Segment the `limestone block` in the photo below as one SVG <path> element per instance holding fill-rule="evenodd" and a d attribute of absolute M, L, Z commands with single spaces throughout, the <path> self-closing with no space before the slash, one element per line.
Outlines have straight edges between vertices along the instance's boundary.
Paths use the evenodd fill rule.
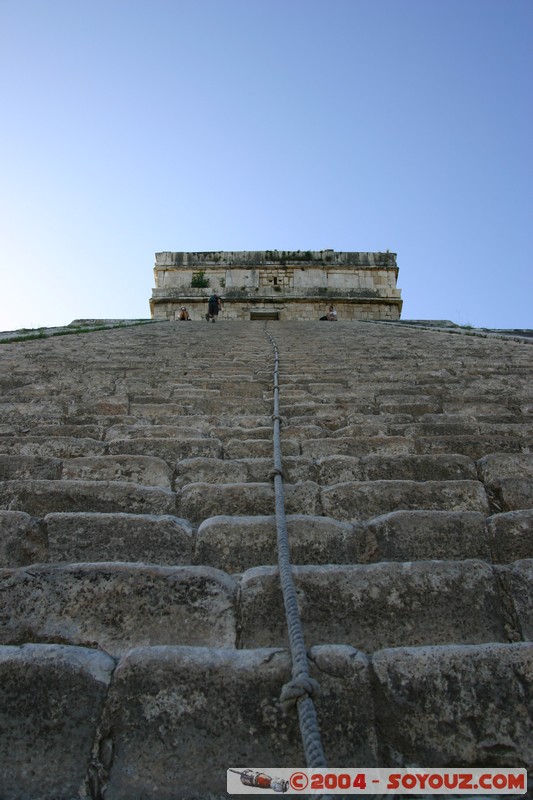
<path fill-rule="evenodd" d="M 173 516 L 138 515 L 121 513 L 110 514 L 92 513 L 51 513 L 44 518 L 48 538 L 49 554 L 48 560 L 54 563 L 109 561 L 138 562 L 165 565 L 185 565 L 191 563 L 193 529 L 187 521 Z"/>
<path fill-rule="evenodd" d="M 310 439 L 301 443 L 302 455 L 318 459 L 329 456 L 346 455 L 357 457 L 373 453 L 378 454 L 402 455 L 415 452 L 415 445 L 413 440 L 402 436 L 357 437 L 342 438 L 344 437 L 321 438 L 316 440 Z"/>
<path fill-rule="evenodd" d="M 510 478 L 504 478 L 499 481 L 498 487 L 493 490 L 496 496 L 496 507 L 504 512 L 523 509 L 533 509 L 533 479 L 523 478 L 514 479 Z"/>
<path fill-rule="evenodd" d="M 261 439 L 272 440 L 272 426 L 266 426 L 254 428 L 241 427 L 232 425 L 227 426 L 213 426 L 210 432 L 212 436 L 219 439 L 225 443 L 231 439 Z"/>
<path fill-rule="evenodd" d="M 366 547 L 363 560 L 367 562 L 437 559 L 455 560 L 476 558 L 491 561 L 484 515 L 478 512 L 428 511 L 411 510 L 413 511 L 397 511 L 377 517 L 366 522 Z"/>
<path fill-rule="evenodd" d="M 285 440 L 283 439 L 282 450 L 283 448 L 283 469 L 284 481 L 288 484 L 292 484 L 303 483 L 309 481 L 316 481 L 317 475 L 316 463 L 311 459 L 307 459 L 300 456 L 289 456 L 285 454 Z M 247 458 L 242 460 L 241 463 L 245 464 L 248 472 L 248 480 L 258 482 L 264 482 L 271 479 L 273 466 L 273 458 L 272 455 L 268 458 Z"/>
<path fill-rule="evenodd" d="M 63 462 L 62 478 L 66 480 L 113 481 L 129 482 L 146 486 L 158 486 L 162 488 L 171 488 L 172 473 L 164 460 L 150 456 L 129 455 L 112 455 L 69 459 Z"/>
<path fill-rule="evenodd" d="M 62 645 L 29 644 L 19 647 L 0 647 L 0 783 L 0 792 L 3 800 L 72 800 L 84 786 L 97 726 L 115 664 L 112 658 L 100 651 Z"/>
<path fill-rule="evenodd" d="M 153 796 L 155 786 L 159 800 L 192 800 L 199 797 L 221 797 L 226 795 L 226 770 L 228 766 L 263 765 L 291 766 L 305 763 L 296 713 L 283 714 L 279 702 L 280 689 L 290 678 L 290 666 L 287 652 L 275 649 L 231 650 L 185 647 L 159 647 L 132 650 L 120 662 L 116 670 L 102 729 L 112 740 L 115 756 L 110 773 L 105 800 L 123 800 Z M 334 763 L 375 765 L 377 759 L 372 700 L 366 658 L 350 647 L 315 648 L 311 653 L 312 676 L 320 682 L 322 690 L 316 705 L 321 727 L 324 748 Z"/>
<path fill-rule="evenodd" d="M 248 478 L 248 469 L 245 461 L 201 457 L 185 458 L 176 464 L 176 472 L 175 487 L 177 491 L 189 483 L 239 483 L 246 482 Z M 262 479 L 267 480 L 265 474 Z"/>
<path fill-rule="evenodd" d="M 375 455 L 363 457 L 361 465 L 364 480 L 368 481 L 379 480 L 409 480 L 420 481 L 477 480 L 477 474 L 474 462 L 465 456 L 457 455 L 414 455 L 409 454 L 398 456 L 387 456 Z"/>
<path fill-rule="evenodd" d="M 272 457 L 273 447 L 272 441 L 261 439 L 235 439 L 227 442 L 224 450 L 225 458 L 231 459 L 250 458 L 265 458 Z M 300 452 L 300 446 L 298 441 L 284 437 L 283 442 L 283 454 L 289 456 L 298 456 Z"/>
<path fill-rule="evenodd" d="M 48 551 L 46 534 L 42 527 L 26 513 L 14 511 L 0 511 L 0 567 L 17 567 L 42 561 L 46 561 Z"/>
<path fill-rule="evenodd" d="M 507 566 L 497 568 L 510 594 L 518 620 L 519 630 L 523 639 L 529 641 L 533 641 L 533 559 L 523 559 Z"/>
<path fill-rule="evenodd" d="M 130 410 L 131 416 L 140 420 L 147 421 L 151 423 L 165 422 L 175 416 L 186 413 L 186 408 L 184 403 L 180 404 L 172 403 L 159 404 L 155 403 L 145 403 L 141 404 L 132 404 Z"/>
<path fill-rule="evenodd" d="M 533 767 L 533 645 L 529 643 L 390 649 L 375 653 L 372 658 L 372 666 L 377 681 L 376 714 L 380 731 L 380 743 L 389 764 L 403 766 L 414 764 L 435 767 L 472 765 Z"/>
<path fill-rule="evenodd" d="M 181 439 L 193 439 L 200 438 L 202 434 L 202 428 L 199 419 L 191 420 L 190 417 L 188 422 L 184 421 L 183 425 L 169 425 L 165 424 L 157 425 L 144 424 L 126 425 L 113 425 L 106 429 L 105 436 L 106 442 L 112 442 L 116 440 L 122 441 L 132 439 L 166 438 L 170 440 Z"/>
<path fill-rule="evenodd" d="M 344 520 L 355 519 L 362 520 L 399 510 L 476 511 L 488 516 L 488 504 L 483 485 L 476 481 L 428 481 L 424 482 L 395 480 L 382 481 L 350 482 L 322 487 L 321 496 L 324 513 L 335 518 Z"/>
<path fill-rule="evenodd" d="M 458 562 L 427 561 L 399 563 L 388 562 L 366 565 L 293 566 L 300 611 L 307 645 L 332 642 L 345 643 L 369 652 L 385 647 L 410 646 L 451 643 L 475 643 L 506 640 L 503 617 L 496 580 L 490 566 L 482 562 L 473 560 Z M 241 643 L 243 647 L 259 647 L 268 642 L 274 645 L 284 645 L 287 641 L 286 626 L 277 568 L 264 566 L 251 569 L 244 573 L 241 583 Z"/>
<path fill-rule="evenodd" d="M 8 455 L 0 454 L 0 480 L 30 479 L 28 478 L 51 480 L 59 479 L 61 476 L 61 459 L 41 456 L 23 455 Z"/>
<path fill-rule="evenodd" d="M 109 443 L 108 448 L 109 453 L 115 455 L 144 455 L 162 459 L 170 465 L 175 463 L 178 458 L 180 460 L 193 457 L 222 458 L 222 445 L 218 440 L 205 438 L 179 439 L 149 437 L 149 438 L 136 438 L 124 440 L 114 440 Z"/>
<path fill-rule="evenodd" d="M 489 540 L 492 556 L 492 560 L 496 563 L 509 563 L 520 559 L 533 557 L 533 509 L 528 509 L 497 514 L 488 518 L 487 523 Z"/>
<path fill-rule="evenodd" d="M 452 435 L 457 436 L 474 435 L 479 433 L 479 423 L 474 419 L 466 416 L 449 414 L 428 414 L 422 416 L 420 421 L 406 428 L 405 434 L 411 436 Z"/>
<path fill-rule="evenodd" d="M 277 546 L 276 523 L 274 516 L 217 516 L 206 520 L 199 526 L 194 557 L 194 563 L 208 564 L 231 573 L 241 572 L 255 566 L 277 564 Z M 356 558 L 357 550 L 362 548 L 358 540 L 358 533 L 352 525 L 324 517 L 305 515 L 288 515 L 286 519 L 290 545 L 291 559 L 294 564 L 329 563 L 351 563 Z"/>
<path fill-rule="evenodd" d="M 272 484 L 260 483 L 225 484 L 213 484 L 197 483 L 184 486 L 178 494 L 178 502 L 181 515 L 195 522 L 200 522 L 210 517 L 221 515 L 268 515 L 274 511 L 274 488 Z M 285 508 L 287 513 L 317 514 L 319 499 L 319 487 L 314 483 L 309 481 L 301 484 L 285 484 Z"/>
<path fill-rule="evenodd" d="M 0 508 L 11 510 L 20 510 L 36 516 L 42 516 L 54 512 L 69 512 L 84 511 L 110 513 L 122 512 L 126 513 L 167 514 L 173 515 L 176 510 L 176 495 L 171 491 L 154 487 L 143 487 L 136 484 L 121 482 L 93 481 L 64 481 L 29 480 L 27 481 L 6 481 L 0 484 Z"/>
<path fill-rule="evenodd" d="M 407 396 L 379 397 L 377 401 L 378 403 L 379 413 L 408 414 L 417 417 L 432 413 L 437 413 L 440 409 L 441 403 L 438 397 L 430 396 L 418 396 L 405 395 Z"/>
<path fill-rule="evenodd" d="M 0 644 L 18 644 L 27 641 L 58 641 L 75 645 L 96 646 L 112 654 L 119 654 L 134 646 L 164 644 L 185 644 L 218 647 L 229 647 L 235 644 L 235 584 L 224 572 L 207 567 L 164 567 L 117 563 L 95 563 L 44 566 L 34 565 L 29 569 L 0 571 Z"/>
<path fill-rule="evenodd" d="M 2 423 L 27 427 L 28 425 L 41 424 L 62 423 L 64 416 L 64 409 L 60 400 L 46 399 L 41 398 L 37 401 L 29 402 L 2 402 Z"/>
<path fill-rule="evenodd" d="M 336 484 L 338 483 L 363 480 L 363 472 L 360 458 L 347 455 L 332 455 L 317 459 L 317 463 L 319 474 L 319 484 L 324 485 Z"/>
<path fill-rule="evenodd" d="M 37 437 L 32 436 L 28 437 L 14 437 L 10 439 L 8 444 L 2 442 L 2 451 L 22 456 L 58 458 L 59 459 L 83 456 L 96 456 L 105 454 L 106 446 L 103 442 L 90 438 L 81 438 L 70 436 L 63 436 Z"/>
<path fill-rule="evenodd" d="M 440 453 L 461 454 L 477 461 L 485 454 L 497 451 L 514 452 L 520 453 L 528 447 L 527 441 L 521 436 L 498 436 L 485 434 L 465 436 L 460 435 L 442 436 L 416 436 L 416 452 L 423 454 Z"/>
<path fill-rule="evenodd" d="M 514 479 L 519 478 L 524 479 L 533 480 L 533 453 L 494 453 L 485 456 L 478 461 L 478 466 L 481 480 L 487 485 L 496 487 L 500 485 L 503 479 Z"/>
<path fill-rule="evenodd" d="M 100 396 L 96 399 L 87 398 L 82 401 L 70 401 L 67 407 L 67 413 L 69 417 L 106 416 L 127 416 L 129 413 L 129 402 L 127 396 L 122 396 L 112 395 L 110 396 Z"/>

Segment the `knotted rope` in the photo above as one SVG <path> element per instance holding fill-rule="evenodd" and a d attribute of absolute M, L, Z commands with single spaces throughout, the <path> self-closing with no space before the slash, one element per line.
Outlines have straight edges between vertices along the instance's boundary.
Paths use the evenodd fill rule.
<path fill-rule="evenodd" d="M 298 712 L 301 735 L 307 766 L 310 768 L 327 766 L 321 740 L 316 711 L 313 700 L 319 690 L 319 685 L 310 675 L 309 666 L 297 601 L 297 597 L 291 569 L 286 521 L 280 435 L 281 419 L 279 412 L 279 357 L 276 342 L 270 334 L 266 332 L 274 351 L 274 422 L 273 443 L 274 467 L 272 471 L 275 493 L 275 510 L 277 534 L 279 572 L 284 602 L 292 664 L 292 679 L 282 689 L 280 700 L 285 711 L 296 703 Z"/>

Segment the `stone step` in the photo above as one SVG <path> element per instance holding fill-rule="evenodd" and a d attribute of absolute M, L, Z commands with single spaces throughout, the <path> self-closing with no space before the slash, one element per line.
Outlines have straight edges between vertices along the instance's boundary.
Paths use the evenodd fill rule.
<path fill-rule="evenodd" d="M 273 511 L 275 503 L 274 498 L 274 489 L 271 483 L 244 483 L 222 484 L 195 483 L 184 486 L 177 494 L 177 499 L 180 515 L 196 523 L 217 515 L 267 515 Z M 313 482 L 307 481 L 302 483 L 285 485 L 285 507 L 288 514 L 319 514 L 320 496 L 320 487 Z"/>
<path fill-rule="evenodd" d="M 146 455 L 109 455 L 103 456 L 70 459 L 63 461 L 61 477 L 65 480 L 74 481 L 110 481 L 129 482 L 144 486 L 150 486 L 168 489 L 172 487 L 173 473 L 164 460 Z"/>
<path fill-rule="evenodd" d="M 22 646 L 0 647 L 0 737 L 1 789 L 3 798 L 25 798 L 29 800 L 69 800 L 79 796 L 79 790 L 85 786 L 93 745 L 116 662 L 107 654 L 98 650 L 54 644 L 26 644 Z"/>
<path fill-rule="evenodd" d="M 226 796 L 226 768 L 247 765 L 303 766 L 305 761 L 294 711 L 284 714 L 279 701 L 280 689 L 291 677 L 288 653 L 280 649 L 241 650 L 167 646 L 134 648 L 116 662 L 105 653 L 81 647 L 47 644 L 30 644 L 18 647 L 0 647 L 0 678 L 3 689 L 0 698 L 0 750 L 4 796 L 44 800 L 69 800 L 73 797 L 95 797 L 105 791 L 110 798 L 156 797 L 178 797 L 188 800 L 200 797 L 221 799 Z M 420 761 L 426 765 L 483 763 L 498 767 L 529 765 L 533 744 L 531 695 L 523 695 L 533 667 L 532 643 L 385 649 L 368 656 L 348 646 L 314 646 L 309 653 L 312 675 L 323 688 L 315 703 L 328 763 L 347 764 L 402 766 Z"/>
<path fill-rule="evenodd" d="M 362 482 L 347 482 L 324 487 L 321 491 L 321 503 L 324 514 L 340 520 L 363 520 L 393 511 L 403 510 L 477 511 L 488 517 L 489 507 L 483 484 L 477 481 L 466 480 L 448 481 L 429 481 L 421 482 L 405 480 L 381 480 Z"/>
<path fill-rule="evenodd" d="M 533 509 L 496 514 L 488 518 L 487 523 L 489 542 L 494 563 L 509 563 L 516 560 L 533 557 Z"/>
<path fill-rule="evenodd" d="M 182 644 L 210 647 L 235 647 L 237 624 L 239 618 L 239 647 L 287 646 L 287 633 L 277 567 L 250 568 L 243 574 L 237 599 L 238 583 L 221 570 L 202 566 L 147 566 L 142 564 L 101 562 L 28 566 L 17 570 L 0 570 L 0 644 L 13 645 L 41 641 L 95 646 L 115 655 L 139 645 Z M 533 633 L 532 615 L 533 605 L 533 558 L 494 568 L 477 560 L 457 561 L 384 562 L 370 565 L 294 566 L 293 570 L 306 644 L 345 643 L 368 652 L 388 647 L 516 641 L 523 637 L 528 641 Z"/>
<path fill-rule="evenodd" d="M 109 442 L 107 449 L 110 455 L 139 455 L 151 456 L 164 461 L 171 465 L 180 460 L 197 457 L 221 459 L 223 455 L 223 446 L 221 441 L 217 439 L 204 437 L 196 438 L 180 438 L 176 439 L 151 437 L 144 439 L 139 437 L 125 440 L 115 439 Z"/>
<path fill-rule="evenodd" d="M 85 563 L 49 566 L 35 565 L 17 570 L 0 570 L 0 644 L 15 645 L 27 642 L 49 642 L 96 647 L 115 656 L 134 646 L 164 644 L 182 644 L 212 647 L 235 647 L 237 584 L 225 573 L 208 567 L 198 566 L 168 567 L 126 563 Z"/>
<path fill-rule="evenodd" d="M 39 560 L 53 563 L 117 561 L 174 566 L 191 564 L 194 535 L 193 527 L 187 520 L 169 515 L 157 516 L 148 514 L 102 513 L 50 513 L 41 521 L 47 542 L 47 553 Z M 19 566 L 19 563 L 11 562 L 4 566 Z M 37 559 L 23 563 L 34 563 Z M 19 512 L 0 512 L 6 514 Z"/>
<path fill-rule="evenodd" d="M 268 458 L 249 457 L 237 459 L 225 459 L 195 458 L 184 459 L 176 463 L 176 472 L 175 487 L 176 491 L 187 484 L 194 483 L 217 483 L 217 484 L 246 482 L 263 483 L 271 480 L 273 465 L 272 452 Z M 309 481 L 317 481 L 318 471 L 316 463 L 311 460 L 298 456 L 284 456 L 283 461 L 284 480 L 288 483 L 297 483 Z"/>
<path fill-rule="evenodd" d="M 41 436 L 37 437 L 29 436 L 27 437 L 12 437 L 8 439 L 0 438 L 0 451 L 4 454 L 25 456 L 57 458 L 71 458 L 87 456 L 97 456 L 106 454 L 106 444 L 94 438 L 82 438 L 67 436 L 59 436 L 53 437 Z"/>
<path fill-rule="evenodd" d="M 0 482 L 0 509 L 6 510 L 25 511 L 31 515 L 41 517 L 53 512 L 86 512 L 154 514 L 176 514 L 176 495 L 170 490 L 123 482 L 98 481 L 38 480 L 13 480 Z"/>
<path fill-rule="evenodd" d="M 81 512 L 77 513 L 52 513 L 38 520 L 23 512 L 0 511 L 0 566 L 13 568 L 35 563 L 122 561 L 167 565 L 205 564 L 231 573 L 239 573 L 257 565 L 273 565 L 277 563 L 276 525 L 274 516 L 216 516 L 202 521 L 195 538 L 193 525 L 182 517 L 141 514 Z M 398 511 L 357 523 L 340 522 L 328 517 L 305 515 L 287 515 L 291 559 L 294 564 L 348 564 L 437 559 L 454 560 L 475 558 L 502 564 L 533 557 L 533 510 L 494 515 L 486 519 L 482 514 L 474 512 Z"/>
<path fill-rule="evenodd" d="M 345 455 L 336 455 L 318 459 L 318 483 L 329 484 L 351 481 L 397 480 L 412 480 L 416 481 L 435 480 L 439 481 L 468 480 L 477 480 L 477 474 L 474 462 L 466 457 L 458 455 L 421 455 L 405 454 L 392 456 L 380 455 L 371 455 L 360 457 Z"/>
<path fill-rule="evenodd" d="M 433 559 L 454 560 L 477 558 L 498 563 L 508 563 L 517 559 L 533 557 L 533 539 L 530 520 L 521 522 L 517 535 L 519 539 L 515 549 L 510 543 L 503 551 L 494 535 L 490 544 L 483 515 L 475 512 L 399 511 L 353 525 L 326 517 L 303 515 L 287 515 L 287 523 L 291 560 L 294 565 L 329 564 L 363 564 L 384 561 L 412 561 Z M 210 565 L 231 573 L 239 573 L 258 565 L 277 565 L 276 521 L 274 516 L 237 517 L 217 516 L 206 520 L 199 526 L 193 558 L 194 563 Z"/>
<path fill-rule="evenodd" d="M 42 524 L 25 512 L 0 510 L 0 568 L 7 567 L 17 567 L 30 564 L 49 561 L 48 544 L 46 532 Z"/>
<path fill-rule="evenodd" d="M 297 590 L 299 607 L 307 644 L 326 643 L 346 643 L 368 652 L 389 647 L 446 644 L 472 644 L 497 641 L 504 642 L 521 638 L 513 619 L 506 617 L 496 574 L 491 566 L 481 561 L 470 560 L 457 562 L 426 561 L 398 563 L 388 562 L 367 565 L 339 566 L 293 566 L 293 574 Z M 277 568 L 264 566 L 251 569 L 244 573 L 241 584 L 241 628 L 240 647 L 263 647 L 267 640 L 271 646 L 287 646 L 287 635 Z M 511 566 L 497 568 L 508 575 Z M 512 594 L 512 601 L 516 610 L 516 595 Z M 530 604 L 532 589 L 528 593 Z"/>
<path fill-rule="evenodd" d="M 301 443 L 302 456 L 319 459 L 331 456 L 345 455 L 358 457 L 371 454 L 396 455 L 412 454 L 416 452 L 415 442 L 411 439 L 401 436 L 365 436 L 361 437 L 337 437 L 313 439 L 309 439 Z"/>

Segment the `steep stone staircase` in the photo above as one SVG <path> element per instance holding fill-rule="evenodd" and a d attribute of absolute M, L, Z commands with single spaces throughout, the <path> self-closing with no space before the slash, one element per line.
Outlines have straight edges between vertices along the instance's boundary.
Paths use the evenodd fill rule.
<path fill-rule="evenodd" d="M 325 753 L 331 766 L 533 766 L 533 348 L 525 343 L 363 323 L 220 322 L 216 325 L 164 323 L 0 346 L 0 799 L 130 800 L 225 797 L 227 767 L 305 767 L 296 713 L 283 714 L 278 697 L 291 672 L 277 566 L 272 471 L 272 347 L 266 332 L 274 336 L 280 355 L 282 445 L 291 558 L 312 673 L 322 688 L 316 703 Z"/>

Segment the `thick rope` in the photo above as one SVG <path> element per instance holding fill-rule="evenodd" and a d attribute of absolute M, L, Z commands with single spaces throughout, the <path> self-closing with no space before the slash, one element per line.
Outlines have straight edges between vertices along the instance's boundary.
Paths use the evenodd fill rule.
<path fill-rule="evenodd" d="M 283 687 L 280 698 L 284 711 L 296 703 L 307 767 L 311 768 L 327 766 L 321 740 L 316 711 L 313 700 L 319 689 L 318 683 L 311 677 L 300 617 L 290 561 L 287 526 L 286 525 L 280 432 L 281 422 L 279 411 L 279 359 L 277 346 L 272 336 L 266 332 L 273 346 L 275 359 L 274 370 L 274 426 L 273 441 L 274 467 L 272 472 L 274 480 L 279 573 L 284 602 L 292 664 L 292 679 Z"/>

